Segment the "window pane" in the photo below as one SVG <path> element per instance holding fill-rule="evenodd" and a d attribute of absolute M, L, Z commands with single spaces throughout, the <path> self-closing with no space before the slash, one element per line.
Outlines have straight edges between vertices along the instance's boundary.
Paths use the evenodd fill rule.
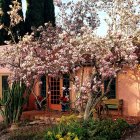
<path fill-rule="evenodd" d="M 51 78 L 53 77 L 50 78 L 51 82 L 50 80 L 51 84 L 50 86 L 52 87 L 50 87 L 51 93 L 51 104 L 59 104 L 59 98 L 56 96 L 60 96 L 60 79 L 58 78 Z"/>
<path fill-rule="evenodd" d="M 6 89 L 7 91 L 9 86 L 8 83 L 8 76 L 2 76 L 2 92 L 6 91 Z"/>
<path fill-rule="evenodd" d="M 116 98 L 116 79 L 114 78 L 110 85 L 110 90 L 108 94 L 107 93 L 107 97 L 110 99 L 112 99 Z M 106 91 L 110 80 L 106 80 L 104 83 L 104 87 L 105 91 Z"/>

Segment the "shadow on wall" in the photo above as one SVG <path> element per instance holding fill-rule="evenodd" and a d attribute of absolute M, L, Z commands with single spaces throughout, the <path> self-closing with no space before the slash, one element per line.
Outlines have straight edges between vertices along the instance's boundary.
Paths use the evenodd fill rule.
<path fill-rule="evenodd" d="M 118 96 L 119 99 L 123 99 L 124 101 L 124 115 L 135 116 L 140 116 L 140 87 L 140 71 L 139 69 L 131 70 L 127 68 L 123 70 L 127 71 L 125 73 L 121 72 L 119 73 L 118 78 L 117 86 Z"/>

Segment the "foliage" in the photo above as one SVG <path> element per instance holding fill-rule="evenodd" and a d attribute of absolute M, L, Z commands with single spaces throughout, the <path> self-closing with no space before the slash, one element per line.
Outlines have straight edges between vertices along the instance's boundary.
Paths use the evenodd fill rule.
<path fill-rule="evenodd" d="M 91 139 L 92 137 L 96 137 L 102 139 L 109 140 L 116 139 L 120 139 L 121 136 L 123 131 L 129 126 L 124 120 L 119 119 L 114 122 L 112 120 L 108 120 L 98 121 L 99 122 L 95 123 L 95 127 L 93 124 L 93 127 L 89 130 L 90 132 Z"/>
<path fill-rule="evenodd" d="M 2 99 L 0 99 L 0 106 L 1 104 L 0 112 L 3 118 L 6 125 L 8 125 L 14 123 L 18 123 L 18 122 L 20 119 L 22 112 L 23 106 L 26 100 L 24 99 L 25 89 L 25 84 L 22 84 L 18 82 L 16 83 L 17 82 L 13 83 L 12 87 L 10 88 L 2 94 Z"/>
<path fill-rule="evenodd" d="M 72 122 L 77 122 L 78 119 L 76 115 L 72 114 L 74 115 L 66 116 L 62 116 L 60 119 L 60 124 L 70 124 Z"/>
<path fill-rule="evenodd" d="M 55 10 L 53 2 L 55 0 L 45 0 L 44 3 L 44 23 L 48 23 L 49 21 L 54 27 L 55 25 Z M 42 23 L 42 25 L 43 25 L 43 24 Z"/>
<path fill-rule="evenodd" d="M 64 122 L 64 124 L 60 124 L 51 129 L 47 129 L 49 130 L 46 132 L 45 138 L 48 140 L 56 140 L 62 138 L 65 140 L 69 139 L 72 140 L 86 140 L 88 137 L 88 140 L 105 140 L 120 139 L 121 136 L 124 130 L 129 126 L 124 120 L 120 119 L 116 120 L 117 121 L 113 121 L 109 119 L 108 120 L 96 121 L 90 120 L 82 122 L 76 121 L 78 122 L 71 122 L 71 123 L 66 125 Z"/>
<path fill-rule="evenodd" d="M 32 31 L 31 28 L 35 28 L 39 27 L 39 26 L 49 22 L 53 24 L 53 25 L 55 24 L 55 20 L 54 9 L 53 0 L 40 0 L 38 3 L 38 0 L 27 0 L 27 9 L 25 21 L 25 27 L 26 32 L 30 32 Z"/>
<path fill-rule="evenodd" d="M 70 125 L 69 125 L 60 124 L 55 127 L 49 131 L 47 131 L 47 133 L 45 135 L 45 139 L 48 140 L 55 140 L 60 139 L 58 140 L 63 139 L 61 140 L 66 139 L 70 139 L 74 140 L 72 139 L 78 140 L 78 136 L 75 134 L 77 133 L 79 133 L 77 134 L 82 133 L 82 129 L 79 127 L 78 123 L 73 123 L 73 125 L 72 123 L 70 128 Z M 76 128 L 76 133 L 74 132 L 73 132 L 69 130 L 73 130 L 72 128 Z"/>

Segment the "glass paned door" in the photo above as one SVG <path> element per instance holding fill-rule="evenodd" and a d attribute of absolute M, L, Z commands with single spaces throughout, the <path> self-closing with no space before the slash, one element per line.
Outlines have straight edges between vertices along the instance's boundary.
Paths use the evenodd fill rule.
<path fill-rule="evenodd" d="M 50 95 L 50 101 L 49 99 L 50 105 L 49 103 L 49 108 L 55 110 L 61 110 L 60 99 L 61 94 L 61 90 L 60 87 L 62 87 L 61 84 L 61 79 L 59 78 L 50 77 L 48 81 L 50 94 L 49 97 Z"/>

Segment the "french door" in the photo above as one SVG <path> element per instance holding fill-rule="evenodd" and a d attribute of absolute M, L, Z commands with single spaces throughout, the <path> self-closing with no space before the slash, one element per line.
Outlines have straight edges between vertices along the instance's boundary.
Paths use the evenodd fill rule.
<path fill-rule="evenodd" d="M 61 110 L 60 98 L 62 95 L 62 89 L 59 87 L 62 87 L 62 80 L 59 78 L 51 77 L 50 76 L 48 80 L 49 88 L 49 108 L 53 110 Z"/>
<path fill-rule="evenodd" d="M 48 88 L 49 94 L 48 93 L 49 99 L 49 108 L 53 110 L 61 110 L 60 97 L 65 96 L 69 96 L 69 89 L 68 91 L 69 87 L 69 83 L 70 85 L 69 80 L 69 76 L 67 75 L 63 75 L 63 78 L 59 78 L 51 77 L 48 78 L 48 86 L 49 84 Z M 65 88 L 63 91 L 62 87 L 66 87 Z"/>

